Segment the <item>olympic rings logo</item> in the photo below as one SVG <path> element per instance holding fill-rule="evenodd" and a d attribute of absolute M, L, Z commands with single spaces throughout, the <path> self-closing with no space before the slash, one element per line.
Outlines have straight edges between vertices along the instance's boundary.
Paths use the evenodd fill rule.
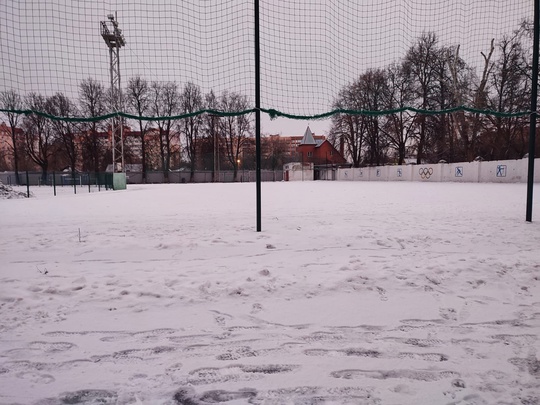
<path fill-rule="evenodd" d="M 420 168 L 419 171 L 420 177 L 423 179 L 429 179 L 433 174 L 433 168 Z"/>

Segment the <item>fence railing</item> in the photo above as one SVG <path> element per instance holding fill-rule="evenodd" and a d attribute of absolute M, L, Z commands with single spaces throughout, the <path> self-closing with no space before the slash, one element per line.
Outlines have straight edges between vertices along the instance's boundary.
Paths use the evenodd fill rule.
<path fill-rule="evenodd" d="M 55 172 L 49 173 L 44 177 L 41 172 L 19 172 L 18 181 L 14 172 L 0 172 L 0 182 L 6 185 L 26 187 L 28 196 L 30 193 L 30 187 L 37 187 L 48 186 L 52 187 L 52 192 L 56 195 L 56 188 L 72 188 L 74 193 L 81 192 L 90 192 L 113 189 L 113 178 L 112 173 L 104 172 L 97 173 L 93 172 Z M 146 184 L 171 183 L 205 183 L 218 182 L 222 183 L 245 182 L 256 182 L 256 174 L 255 170 L 239 170 L 235 176 L 233 171 L 221 171 L 215 174 L 211 171 L 195 171 L 193 177 L 193 182 L 190 171 L 172 171 L 167 173 L 152 171 L 146 173 Z M 261 178 L 263 182 L 283 181 L 283 171 L 279 170 L 272 171 L 264 169 L 261 173 Z M 126 177 L 128 184 L 143 184 L 143 174 L 139 172 L 127 172 Z"/>
<path fill-rule="evenodd" d="M 18 185 L 23 186 L 27 185 L 34 186 L 57 186 L 61 187 L 68 186 L 85 186 L 89 185 L 102 186 L 108 188 L 112 188 L 112 173 L 107 173 L 101 172 L 97 173 L 91 172 L 83 173 L 79 172 L 73 173 L 69 172 L 55 172 L 49 173 L 44 177 L 41 172 L 19 172 L 19 179 L 18 183 L 14 172 L 5 172 L 0 174 L 0 181 L 5 184 L 13 186 Z"/>
<path fill-rule="evenodd" d="M 253 170 L 239 170 L 235 178 L 233 171 L 221 171 L 215 174 L 211 171 L 194 171 L 193 181 L 191 181 L 191 175 L 190 171 L 172 171 L 167 173 L 167 178 L 162 171 L 152 171 L 146 173 L 146 183 L 200 183 L 206 183 L 217 182 L 221 183 L 244 182 L 256 182 L 256 172 Z M 283 170 L 277 170 L 273 171 L 269 170 L 261 170 L 261 178 L 262 182 L 283 181 Z M 128 184 L 138 184 L 143 183 L 143 174 L 140 172 L 126 172 Z"/>
<path fill-rule="evenodd" d="M 50 187 L 55 196 L 58 189 L 71 188 L 75 194 L 82 191 L 91 192 L 105 190 L 113 190 L 113 180 L 112 173 L 106 173 L 102 172 L 98 173 L 85 173 L 75 172 L 77 173 L 55 172 L 49 173 L 45 176 L 40 172 L 19 172 L 18 181 L 14 172 L 5 172 L 0 174 L 0 182 L 9 186 L 18 186 L 25 187 L 27 196 L 30 196 L 30 187 Z"/>

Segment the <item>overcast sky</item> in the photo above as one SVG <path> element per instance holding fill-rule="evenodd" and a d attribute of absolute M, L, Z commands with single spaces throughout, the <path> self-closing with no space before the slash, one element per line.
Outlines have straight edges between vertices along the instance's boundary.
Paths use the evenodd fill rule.
<path fill-rule="evenodd" d="M 115 11 L 128 44 L 121 50 L 121 68 L 123 85 L 132 77 L 139 74 L 150 80 L 175 81 L 181 86 L 191 80 L 205 91 L 236 91 L 248 95 L 253 103 L 254 85 L 253 0 L 235 0 L 121 0 L 1 0 L 0 5 L 0 47 L 2 51 L 0 70 L 0 87 L 16 88 L 24 94 L 33 90 L 48 95 L 60 90 L 73 98 L 77 98 L 77 85 L 82 79 L 92 76 L 107 85 L 109 81 L 108 51 L 99 31 L 99 22 Z M 499 39 L 516 28 L 524 17 L 532 16 L 533 0 L 367 0 L 354 2 L 347 0 L 260 0 L 262 107 L 299 115 L 311 115 L 329 111 L 339 89 L 370 67 L 383 67 L 401 58 L 422 32 L 435 31 L 444 45 L 461 44 L 461 57 L 474 66 L 481 66 L 481 51 L 487 51 L 491 38 Z M 328 121 L 294 121 L 282 119 L 271 121 L 265 117 L 262 131 L 287 135 L 302 134 L 308 124 L 317 135 L 327 131 Z"/>

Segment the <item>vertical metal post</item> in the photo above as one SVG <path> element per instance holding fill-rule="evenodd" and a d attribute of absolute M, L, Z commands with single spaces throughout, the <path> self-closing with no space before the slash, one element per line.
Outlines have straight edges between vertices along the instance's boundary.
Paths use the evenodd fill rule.
<path fill-rule="evenodd" d="M 53 172 L 53 184 L 54 196 L 58 195 L 56 193 L 56 175 L 54 170 Z"/>
<path fill-rule="evenodd" d="M 536 131 L 537 117 L 538 77 L 539 42 L 540 40 L 540 0 L 534 0 L 534 24 L 533 47 L 532 79 L 531 96 L 531 106 L 529 140 L 528 169 L 527 186 L 527 196 L 526 221 L 531 222 L 532 218 L 533 191 L 534 183 L 534 168 Z"/>
<path fill-rule="evenodd" d="M 120 66 L 120 48 L 125 45 L 125 39 L 119 27 L 116 15 L 108 14 L 108 21 L 101 21 L 101 34 L 109 49 L 111 90 L 111 109 L 117 114 L 123 110 L 121 85 Z M 111 140 L 113 163 L 113 173 L 125 172 L 124 165 L 123 134 L 123 118 L 119 115 L 112 117 L 111 126 Z"/>
<path fill-rule="evenodd" d="M 261 133 L 260 88 L 260 38 L 259 15 L 259 0 L 254 0 L 255 26 L 255 88 L 255 126 L 256 148 L 256 201 L 257 223 L 257 232 L 261 232 L 262 227 L 261 224 Z"/>

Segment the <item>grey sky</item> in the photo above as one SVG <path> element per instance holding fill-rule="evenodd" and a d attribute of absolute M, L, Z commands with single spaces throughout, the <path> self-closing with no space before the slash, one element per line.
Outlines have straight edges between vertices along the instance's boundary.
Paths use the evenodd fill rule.
<path fill-rule="evenodd" d="M 127 43 L 121 52 L 122 84 L 138 73 L 150 80 L 175 81 L 181 86 L 189 80 L 201 86 L 203 91 L 236 91 L 246 94 L 253 100 L 254 87 L 253 36 L 253 0 L 154 0 L 150 1 L 130 0 L 0 0 L 0 47 L 3 53 L 0 68 L 0 87 L 16 88 L 22 93 L 36 91 L 48 95 L 60 90 L 73 98 L 77 98 L 77 84 L 90 75 L 107 85 L 109 81 L 108 50 L 99 33 L 99 21 L 106 19 L 107 14 L 116 12 Z M 491 38 L 499 39 L 517 27 L 521 19 L 532 14 L 533 0 L 366 0 L 360 1 L 338 0 L 312 0 L 308 1 L 260 0 L 262 106 L 294 114 L 307 115 L 326 112 L 340 88 L 370 67 L 383 67 L 402 57 L 423 31 L 435 31 L 443 45 L 461 44 L 461 56 L 474 67 L 482 64 L 481 51 L 487 51 Z M 326 132 L 328 122 L 279 120 L 271 122 L 265 118 L 263 132 L 288 134 L 302 134 L 308 122 L 315 133 Z"/>

